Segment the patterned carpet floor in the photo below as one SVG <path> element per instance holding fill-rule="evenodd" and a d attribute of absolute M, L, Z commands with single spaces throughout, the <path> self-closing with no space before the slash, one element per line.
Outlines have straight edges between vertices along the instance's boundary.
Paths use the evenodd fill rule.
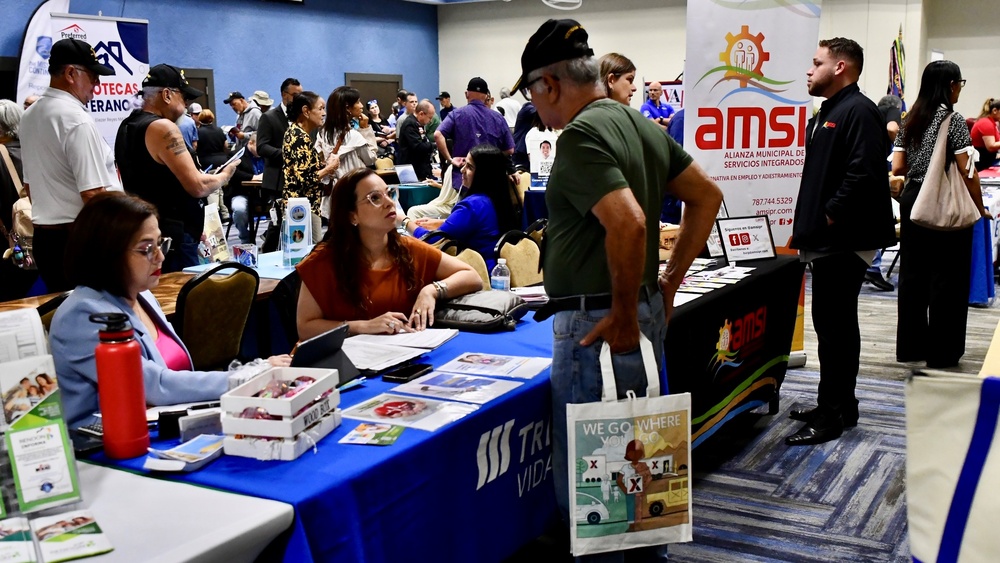
<path fill-rule="evenodd" d="M 847 431 L 839 440 L 817 446 L 789 448 L 782 441 L 802 424 L 788 418 L 789 409 L 812 406 L 819 375 L 814 372 L 790 370 L 782 387 L 780 413 L 774 416 L 750 416 L 729 426 L 735 429 L 694 451 L 694 542 L 671 547 L 671 562 L 828 562 L 832 561 L 877 562 L 909 560 L 905 503 L 905 426 L 902 382 L 859 378 L 858 393 L 861 415 L 858 427 Z"/>

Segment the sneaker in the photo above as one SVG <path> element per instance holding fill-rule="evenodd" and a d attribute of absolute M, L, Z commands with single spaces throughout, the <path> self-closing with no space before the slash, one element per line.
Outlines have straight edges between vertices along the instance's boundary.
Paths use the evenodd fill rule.
<path fill-rule="evenodd" d="M 876 273 L 872 272 L 866 272 L 864 278 L 866 282 L 870 283 L 878 289 L 882 291 L 893 291 L 894 287 L 890 282 L 886 280 L 880 272 Z"/>

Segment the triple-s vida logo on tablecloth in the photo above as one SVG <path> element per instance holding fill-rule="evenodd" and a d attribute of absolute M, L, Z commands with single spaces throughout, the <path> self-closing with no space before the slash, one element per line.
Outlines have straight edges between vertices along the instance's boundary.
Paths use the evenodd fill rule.
<path fill-rule="evenodd" d="M 546 419 L 521 426 L 514 432 L 516 422 L 513 418 L 504 424 L 482 434 L 480 438 L 477 453 L 478 476 L 476 490 L 481 489 L 509 471 L 517 453 L 516 463 L 518 494 L 519 498 L 539 486 L 552 476 L 550 422 Z M 512 441 L 514 448 L 512 452 Z"/>
<path fill-rule="evenodd" d="M 766 326 L 767 306 L 763 306 L 731 321 L 727 318 L 719 331 L 719 339 L 709 365 L 717 378 L 724 368 L 739 368 L 742 364 L 741 357 L 745 358 L 763 346 Z"/>
<path fill-rule="evenodd" d="M 689 488 L 687 452 L 688 418 L 685 411 L 629 418 L 581 421 L 576 421 L 576 499 L 571 499 L 578 537 L 597 537 L 677 525 L 689 522 L 688 503 Z"/>

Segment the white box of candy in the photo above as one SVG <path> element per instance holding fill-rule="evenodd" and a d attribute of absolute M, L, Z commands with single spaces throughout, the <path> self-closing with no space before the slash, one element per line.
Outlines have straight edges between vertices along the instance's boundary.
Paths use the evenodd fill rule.
<path fill-rule="evenodd" d="M 227 413 L 239 414 L 249 408 L 263 408 L 269 415 L 291 418 L 296 416 L 307 406 L 329 390 L 334 389 L 339 380 L 338 370 L 311 368 L 300 368 L 286 367 L 269 369 L 243 384 L 222 395 L 220 401 L 222 410 Z M 302 381 L 298 378 L 312 378 L 312 382 L 296 392 L 294 382 Z M 329 396 L 332 409 L 339 405 L 339 393 L 335 392 Z M 281 387 L 283 381 L 287 386 Z"/>
<path fill-rule="evenodd" d="M 294 438 L 289 439 L 263 438 L 247 436 L 242 437 L 228 436 L 224 438 L 223 446 L 225 454 L 264 460 L 279 460 L 288 461 L 293 460 L 310 450 L 316 447 L 318 442 L 341 424 L 341 409 L 336 409 L 320 418 L 316 423 Z"/>
<path fill-rule="evenodd" d="M 223 434 L 234 436 L 243 436 L 293 439 L 316 423 L 328 413 L 336 410 L 339 404 L 339 393 L 335 388 L 338 378 L 337 370 L 299 368 L 272 368 L 221 396 Z"/>

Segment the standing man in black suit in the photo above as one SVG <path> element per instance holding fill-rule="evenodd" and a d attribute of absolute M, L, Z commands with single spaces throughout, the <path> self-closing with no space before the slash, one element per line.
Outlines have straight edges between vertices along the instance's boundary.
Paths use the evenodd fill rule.
<path fill-rule="evenodd" d="M 281 104 L 268 110 L 261 118 L 258 126 L 257 137 L 257 151 L 259 156 L 264 159 L 265 165 L 262 181 L 262 188 L 267 197 L 274 199 L 279 197 L 283 190 L 283 163 L 282 146 L 284 134 L 288 126 L 287 107 L 295 96 L 303 91 L 299 81 L 295 78 L 286 78 L 280 86 Z M 278 235 L 277 224 L 271 224 L 266 235 L 262 251 L 271 251 L 277 249 Z"/>
<path fill-rule="evenodd" d="M 418 180 L 424 180 L 432 175 L 431 157 L 435 148 L 435 143 L 426 136 L 425 128 L 435 114 L 434 105 L 426 99 L 417 104 L 413 117 L 404 120 L 397 131 L 397 138 L 399 149 L 396 163 L 401 164 L 412 164 Z"/>

